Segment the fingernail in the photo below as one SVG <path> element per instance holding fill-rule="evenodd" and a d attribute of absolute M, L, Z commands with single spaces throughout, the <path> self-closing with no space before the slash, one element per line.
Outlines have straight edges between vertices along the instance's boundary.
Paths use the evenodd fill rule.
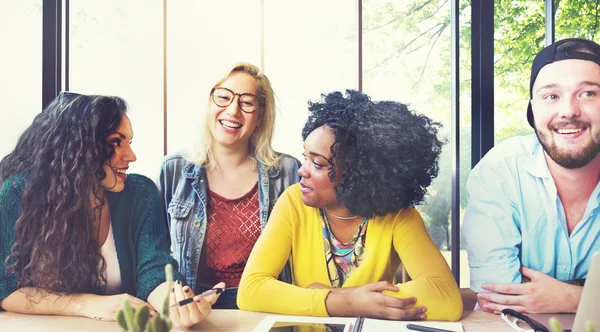
<path fill-rule="evenodd" d="M 423 313 L 427 311 L 427 308 L 423 307 L 421 310 L 422 313 L 423 311 Z"/>
<path fill-rule="evenodd" d="M 420 319 L 424 319 L 427 317 L 424 315 L 420 315 L 419 317 Z"/>

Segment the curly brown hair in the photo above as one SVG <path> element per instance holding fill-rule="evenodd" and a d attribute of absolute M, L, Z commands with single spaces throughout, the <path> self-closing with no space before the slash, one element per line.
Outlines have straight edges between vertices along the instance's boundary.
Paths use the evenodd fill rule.
<path fill-rule="evenodd" d="M 105 266 L 104 260 L 99 253 L 94 224 L 99 222 L 102 206 L 92 206 L 92 197 L 101 198 L 104 193 L 100 183 L 106 176 L 103 165 L 115 153 L 106 138 L 117 129 L 127 109 L 125 101 L 117 97 L 78 95 L 71 93 L 62 93 L 39 114 L 20 137 L 14 150 L 0 161 L 0 187 L 11 176 L 27 176 L 21 203 L 21 213 L 15 224 L 16 240 L 5 263 L 7 273 L 18 275 L 18 288 L 27 287 L 50 292 L 73 293 L 101 293 L 106 280 L 102 276 Z"/>

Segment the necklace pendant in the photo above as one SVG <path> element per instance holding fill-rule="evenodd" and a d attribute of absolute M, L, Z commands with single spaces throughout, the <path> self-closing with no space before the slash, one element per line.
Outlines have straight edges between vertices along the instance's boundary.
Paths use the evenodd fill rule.
<path fill-rule="evenodd" d="M 356 255 L 359 256 L 363 254 L 364 250 L 364 248 L 361 241 L 359 240 L 360 241 L 356 244 L 355 251 Z"/>

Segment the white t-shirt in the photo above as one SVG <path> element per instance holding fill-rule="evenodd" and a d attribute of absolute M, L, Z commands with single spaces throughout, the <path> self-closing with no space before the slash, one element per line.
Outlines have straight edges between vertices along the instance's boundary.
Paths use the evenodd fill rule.
<path fill-rule="evenodd" d="M 104 276 L 107 282 L 105 292 L 106 295 L 113 295 L 119 293 L 121 282 L 120 268 L 119 266 L 112 228 L 112 224 L 111 222 L 109 229 L 108 235 L 105 242 L 100 249 L 100 252 L 104 259 L 105 260 L 106 268 L 104 272 Z"/>

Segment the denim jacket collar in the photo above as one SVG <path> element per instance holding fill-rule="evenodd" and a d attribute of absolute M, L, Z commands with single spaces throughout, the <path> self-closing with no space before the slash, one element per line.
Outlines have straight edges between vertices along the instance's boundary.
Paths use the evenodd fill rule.
<path fill-rule="evenodd" d="M 196 179 L 200 177 L 201 176 L 205 177 L 206 173 L 205 168 L 190 162 L 187 162 L 182 169 L 182 173 L 185 178 L 190 179 Z"/>
<path fill-rule="evenodd" d="M 192 179 L 196 179 L 201 176 L 205 177 L 205 168 L 189 162 L 182 168 L 182 173 L 185 178 Z M 268 170 L 262 163 L 258 162 L 259 177 L 268 178 L 272 179 L 278 177 L 280 172 L 279 168 L 275 168 Z"/>
<path fill-rule="evenodd" d="M 266 225 L 270 209 L 269 198 L 269 180 L 278 177 L 280 172 L 278 168 L 268 170 L 266 166 L 259 162 L 258 163 L 258 173 L 259 195 L 259 205 L 260 209 L 259 214 L 261 229 L 262 231 Z M 208 189 L 205 180 L 207 176 L 205 167 L 197 165 L 188 161 L 182 169 L 182 175 L 187 179 L 193 180 L 192 185 L 197 193 L 200 197 L 203 204 L 206 204 L 207 194 Z"/>
<path fill-rule="evenodd" d="M 180 271 L 184 274 L 189 285 L 195 290 L 197 270 L 202 250 L 207 227 L 207 213 L 208 187 L 206 170 L 204 166 L 195 164 L 185 159 L 180 155 L 167 156 L 163 163 L 158 183 L 160 193 L 168 200 L 165 201 L 166 215 L 171 237 L 171 248 L 173 256 L 179 263 Z M 270 170 L 264 165 L 258 162 L 258 183 L 259 215 L 261 232 L 266 225 L 269 214 L 278 198 L 287 187 L 299 181 L 298 170 L 300 166 L 298 160 L 288 155 L 282 155 L 278 166 Z M 285 268 L 288 276 L 284 280 L 291 282 L 289 268 Z"/>

